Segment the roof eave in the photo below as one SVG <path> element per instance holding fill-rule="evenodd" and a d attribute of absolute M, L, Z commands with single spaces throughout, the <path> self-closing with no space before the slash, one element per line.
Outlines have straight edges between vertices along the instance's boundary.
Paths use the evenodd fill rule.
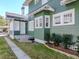
<path fill-rule="evenodd" d="M 25 0 L 23 4 L 24 6 L 28 6 L 32 0 Z"/>

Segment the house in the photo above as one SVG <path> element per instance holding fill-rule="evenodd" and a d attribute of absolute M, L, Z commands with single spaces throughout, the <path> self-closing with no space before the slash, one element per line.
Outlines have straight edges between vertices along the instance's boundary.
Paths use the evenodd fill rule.
<path fill-rule="evenodd" d="M 44 43 L 44 39 L 46 38 L 46 33 L 50 33 L 52 36 L 52 33 L 63 34 L 72 34 L 74 35 L 74 39 L 72 40 L 76 41 L 77 38 L 75 37 L 79 36 L 79 0 L 25 0 L 24 4 L 22 5 L 27 6 L 29 7 L 28 20 L 29 20 L 28 23 L 28 35 L 34 36 L 35 37 L 37 41 Z"/>
<path fill-rule="evenodd" d="M 28 18 L 22 15 L 17 14 L 8 12 L 6 12 L 6 18 L 9 22 L 9 34 L 10 38 L 14 39 L 17 38 L 15 39 L 20 39 L 20 36 L 23 36 L 27 34 L 27 19 L 25 18 Z"/>

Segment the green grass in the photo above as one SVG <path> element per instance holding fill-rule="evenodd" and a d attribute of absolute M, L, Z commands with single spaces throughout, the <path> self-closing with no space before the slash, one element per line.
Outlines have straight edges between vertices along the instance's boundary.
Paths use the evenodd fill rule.
<path fill-rule="evenodd" d="M 12 52 L 10 48 L 4 39 L 5 38 L 0 37 L 0 59 L 16 59 L 16 57 L 13 52 Z"/>
<path fill-rule="evenodd" d="M 22 43 L 15 41 L 14 42 L 22 49 L 33 59 L 74 59 L 72 58 L 57 52 L 51 50 L 45 47 L 44 45 L 40 44 L 26 43 Z"/>

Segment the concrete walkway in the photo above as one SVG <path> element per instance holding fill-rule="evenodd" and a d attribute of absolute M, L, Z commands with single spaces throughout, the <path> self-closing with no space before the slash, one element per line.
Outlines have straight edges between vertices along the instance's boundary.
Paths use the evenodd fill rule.
<path fill-rule="evenodd" d="M 15 55 L 16 55 L 17 59 L 31 59 L 28 55 L 23 52 L 20 48 L 9 39 L 6 37 L 5 38 L 5 39 L 8 44 L 11 48 Z"/>

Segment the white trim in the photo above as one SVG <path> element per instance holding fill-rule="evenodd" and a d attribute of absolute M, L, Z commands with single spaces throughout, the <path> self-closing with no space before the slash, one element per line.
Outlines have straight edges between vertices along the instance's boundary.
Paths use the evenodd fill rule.
<path fill-rule="evenodd" d="M 53 15 L 53 22 L 53 26 L 57 26 L 68 25 L 74 25 L 75 23 L 75 9 L 74 8 L 60 13 L 58 13 Z M 69 14 L 70 12 L 72 15 L 72 22 L 70 23 L 66 23 L 65 25 L 64 20 L 65 20 L 64 17 L 65 14 Z M 60 17 L 60 22 L 61 20 L 60 24 L 55 24 L 55 19 L 54 19 L 57 15 L 58 16 Z"/>
<path fill-rule="evenodd" d="M 45 44 L 46 42 L 46 41 L 39 39 L 35 38 L 35 41 L 39 43 Z"/>
<path fill-rule="evenodd" d="M 43 16 L 40 16 L 38 20 L 39 20 L 38 24 L 39 22 L 39 27 L 37 28 L 43 28 Z M 40 23 L 41 21 L 41 25 L 40 27 Z"/>
<path fill-rule="evenodd" d="M 42 5 L 43 5 L 49 1 L 47 0 L 42 0 Z"/>
<path fill-rule="evenodd" d="M 45 15 L 45 24 L 45 28 L 50 28 L 50 15 Z M 46 23 L 47 19 L 46 18 L 48 18 L 48 26 L 46 26 Z"/>
<path fill-rule="evenodd" d="M 78 1 L 76 0 L 63 0 L 59 3 L 62 5 L 65 5 L 75 1 Z"/>
<path fill-rule="evenodd" d="M 35 28 L 38 28 L 38 18 L 36 16 L 35 21 Z"/>
<path fill-rule="evenodd" d="M 40 17 L 36 17 L 35 20 L 35 28 L 43 28 L 43 16 L 38 16 Z M 42 23 L 40 27 L 40 20 L 42 21 L 41 24 Z M 38 26 L 37 27 L 37 25 L 38 25 Z"/>

